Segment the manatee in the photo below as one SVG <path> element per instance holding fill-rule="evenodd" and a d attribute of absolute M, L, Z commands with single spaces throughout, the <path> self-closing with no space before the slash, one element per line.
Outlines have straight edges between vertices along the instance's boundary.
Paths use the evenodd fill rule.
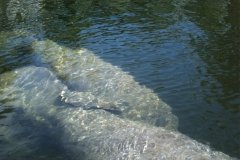
<path fill-rule="evenodd" d="M 59 99 L 72 106 L 81 106 L 86 109 L 103 109 L 121 117 L 154 125 L 164 127 L 171 130 L 176 130 L 177 128 L 178 120 L 176 116 L 172 114 L 171 107 L 164 102 L 150 89 L 137 83 L 132 76 L 123 71 L 119 68 L 103 61 L 90 51 L 83 49 L 73 50 L 69 48 L 61 46 L 50 40 L 41 41 L 36 38 L 34 34 L 23 30 L 15 30 L 14 32 L 2 33 L 1 36 L 4 37 L 2 44 L 9 49 L 22 47 L 26 47 L 32 56 L 32 64 L 47 67 L 54 71 L 59 79 L 64 83 L 65 83 L 68 88 L 67 95 L 64 90 L 60 95 Z M 73 97 L 81 97 L 77 94 L 86 94 L 91 100 L 88 104 L 82 105 L 83 99 L 75 98 Z"/>
<path fill-rule="evenodd" d="M 71 95 L 63 93 L 61 99 L 72 106 L 81 106 L 86 108 L 84 109 L 103 109 L 119 116 L 123 118 L 127 118 L 135 121 L 139 121 L 157 126 L 160 126 L 170 130 L 176 130 L 178 125 L 178 118 L 171 112 L 171 107 L 161 100 L 154 91 L 136 82 L 132 76 L 118 67 L 106 62 L 87 49 L 81 48 L 75 50 L 59 45 L 53 41 L 47 39 L 40 41 L 35 37 L 44 37 L 43 35 L 47 28 L 43 28 L 51 21 L 45 21 L 46 15 L 50 14 L 44 7 L 45 2 L 41 0 L 32 0 L 28 1 L 24 0 L 20 2 L 14 0 L 10 0 L 7 4 L 6 14 L 8 21 L 14 24 L 18 24 L 14 31 L 17 38 L 13 37 L 8 38 L 9 43 L 10 46 L 17 45 L 21 45 L 21 39 L 24 44 L 28 43 L 31 45 L 33 51 L 42 63 L 43 66 L 47 65 L 56 73 L 57 77 L 66 84 L 71 92 Z M 86 2 L 84 6 L 82 1 L 76 0 L 75 3 L 77 13 L 84 16 L 90 6 L 92 1 Z M 82 99 L 71 98 L 78 94 L 89 94 L 93 101 L 87 105 L 82 106 Z M 60 12 L 65 10 L 64 5 L 65 1 L 58 1 L 53 3 Z M 96 99 L 97 99 L 100 106 L 95 105 Z M 37 61 L 37 65 L 41 64 Z"/>
<path fill-rule="evenodd" d="M 92 52 L 83 48 L 74 50 L 60 45 L 50 40 L 39 41 L 35 40 L 32 45 L 33 51 L 40 56 L 44 64 L 49 64 L 50 68 L 54 71 L 61 80 L 65 82 L 70 89 L 79 92 L 88 92 L 96 97 L 100 97 L 102 103 L 105 104 L 107 110 L 117 111 L 121 117 L 136 121 L 139 121 L 158 126 L 164 127 L 171 130 L 176 130 L 178 121 L 175 115 L 172 114 L 171 107 L 164 102 L 150 89 L 136 82 L 132 76 L 122 70 L 118 67 L 104 61 L 97 56 Z"/>
<path fill-rule="evenodd" d="M 46 128 L 53 131 L 51 134 L 58 140 L 64 149 L 64 151 L 70 155 L 71 159 L 84 159 L 93 160 L 120 159 L 145 160 L 150 159 L 167 160 L 171 159 L 186 160 L 200 160 L 204 159 L 209 160 L 226 160 L 233 159 L 223 153 L 211 150 L 208 146 L 202 144 L 176 131 L 169 131 L 162 127 L 155 127 L 148 124 L 121 118 L 102 109 L 94 110 L 85 110 L 81 107 L 70 107 L 62 103 L 55 103 L 61 93 L 69 89 L 52 73 L 47 68 L 30 66 L 5 73 L 0 76 L 0 93 L 1 91 L 0 101 L 4 101 L 4 99 L 8 99 L 8 104 L 22 110 L 24 115 L 39 122 L 46 124 Z M 87 98 L 88 95 L 82 94 L 81 98 Z"/>

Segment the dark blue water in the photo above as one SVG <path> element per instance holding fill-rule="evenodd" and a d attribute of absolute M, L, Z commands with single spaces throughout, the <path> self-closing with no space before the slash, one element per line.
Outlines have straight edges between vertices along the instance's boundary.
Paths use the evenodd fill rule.
<path fill-rule="evenodd" d="M 212 0 L 178 1 L 163 0 L 149 1 L 144 0 L 118 1 L 111 0 L 97 1 L 42 1 L 40 13 L 34 18 L 41 22 L 41 31 L 28 28 L 33 24 L 24 10 L 19 9 L 13 20 L 9 20 L 9 11 L 5 9 L 10 4 L 11 0 L 0 1 L 0 32 L 8 32 L 22 26 L 43 37 L 50 39 L 61 45 L 74 49 L 82 46 L 92 51 L 103 60 L 117 66 L 134 77 L 135 81 L 153 90 L 168 104 L 172 107 L 174 113 L 179 119 L 179 131 L 201 142 L 209 145 L 215 149 L 236 157 L 240 158 L 240 77 L 240 5 L 239 0 L 223 1 Z M 7 51 L 0 44 L 0 69 L 1 73 L 32 63 L 32 53 L 29 47 L 17 48 Z M 4 123 L 4 119 L 12 110 L 0 108 L 1 123 Z M 0 37 L 0 42 L 5 38 Z"/>

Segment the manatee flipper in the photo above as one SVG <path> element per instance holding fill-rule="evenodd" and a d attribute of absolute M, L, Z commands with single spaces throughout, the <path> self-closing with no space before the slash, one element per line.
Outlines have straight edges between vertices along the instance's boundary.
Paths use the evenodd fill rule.
<path fill-rule="evenodd" d="M 80 107 L 86 110 L 102 109 L 113 114 L 119 115 L 122 113 L 120 109 L 116 107 L 114 103 L 112 103 L 100 98 L 96 98 L 94 95 L 89 92 L 80 92 L 67 90 L 63 90 L 60 95 L 61 99 L 61 101 L 72 106 L 76 107 Z"/>

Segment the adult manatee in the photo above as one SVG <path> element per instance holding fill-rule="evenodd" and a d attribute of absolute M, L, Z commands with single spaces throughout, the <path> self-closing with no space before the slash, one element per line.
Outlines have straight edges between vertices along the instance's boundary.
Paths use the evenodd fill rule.
<path fill-rule="evenodd" d="M 58 76 L 65 81 L 71 90 L 90 93 L 94 96 L 99 98 L 104 105 L 101 106 L 109 110 L 112 110 L 122 114 L 119 115 L 135 121 L 140 121 L 169 129 L 176 129 L 177 123 L 177 118 L 173 115 L 169 106 L 160 99 L 158 97 L 152 90 L 138 84 L 131 75 L 128 74 L 117 67 L 105 62 L 90 51 L 86 49 L 73 50 L 60 45 L 50 40 L 43 41 L 35 41 L 32 46 L 33 50 L 42 57 L 42 61 L 50 66 Z M 100 106 L 96 106 L 97 109 Z"/>
<path fill-rule="evenodd" d="M 64 91 L 68 92 L 68 88 L 60 82 L 54 74 L 45 68 L 39 67 L 25 67 L 11 72 L 5 73 L 0 76 L 1 91 L 1 101 L 6 101 L 5 105 L 10 105 L 22 110 L 25 116 L 40 122 L 46 124 L 46 130 L 52 130 L 51 134 L 60 142 L 64 149 L 71 157 L 71 159 L 91 159 L 95 160 L 126 159 L 140 159 L 144 160 L 151 159 L 167 160 L 172 159 L 184 160 L 188 159 L 197 160 L 203 159 L 216 160 L 226 160 L 231 158 L 220 152 L 212 151 L 209 147 L 199 143 L 177 132 L 165 130 L 164 128 L 151 126 L 146 124 L 132 121 L 126 119 L 122 119 L 110 113 L 100 109 L 96 110 L 85 110 L 81 107 L 72 107 L 63 103 L 59 103 L 59 95 Z M 84 98 L 83 95 L 78 98 Z"/>

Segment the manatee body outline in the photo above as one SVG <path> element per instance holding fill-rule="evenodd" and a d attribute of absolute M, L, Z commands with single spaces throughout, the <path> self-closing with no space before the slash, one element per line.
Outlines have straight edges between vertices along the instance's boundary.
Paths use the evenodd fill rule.
<path fill-rule="evenodd" d="M 86 49 L 82 48 L 74 50 L 60 45 L 48 39 L 38 40 L 36 37 L 40 36 L 42 39 L 46 28 L 43 15 L 47 12 L 44 8 L 42 0 L 24 0 L 20 2 L 14 0 L 10 0 L 7 4 L 6 14 L 9 22 L 17 26 L 14 30 L 17 38 L 10 38 L 11 43 L 20 45 L 25 40 L 42 62 L 39 63 L 47 64 L 61 80 L 65 81 L 69 89 L 74 91 L 74 94 L 90 94 L 98 99 L 98 103 L 102 103 L 100 108 L 113 113 L 124 118 L 128 118 L 135 121 L 139 121 L 166 128 L 170 130 L 176 130 L 178 125 L 178 120 L 176 116 L 172 114 L 171 107 L 164 102 L 150 89 L 144 86 L 139 85 L 134 79 L 134 77 L 123 71 L 118 67 L 112 65 L 104 61 L 98 57 L 92 52 Z M 82 106 L 81 101 L 72 101 L 70 97 L 62 97 L 65 102 L 75 106 L 81 106 L 87 109 L 100 109 L 93 102 L 85 106 Z M 85 3 L 81 1 L 77 0 L 74 4 L 79 7 L 84 5 L 84 13 L 89 7 L 92 1 Z M 18 22 L 15 22 L 18 14 L 20 14 L 25 23 L 20 23 L 20 28 Z M 60 10 L 64 8 L 63 1 L 56 2 L 56 4 Z M 77 14 L 81 14 L 81 10 L 76 9 Z M 23 39 L 21 43 L 21 38 Z"/>
<path fill-rule="evenodd" d="M 103 110 L 85 110 L 80 107 L 74 107 L 58 106 L 54 105 L 54 102 L 61 92 L 61 91 L 66 90 L 66 86 L 60 82 L 52 72 L 45 68 L 29 66 L 19 69 L 12 73 L 5 73 L 2 77 L 12 77 L 11 82 L 1 88 L 2 93 L 1 100 L 11 97 L 12 101 L 9 101 L 9 105 L 22 109 L 25 115 L 42 122 L 46 123 L 49 129 L 55 131 L 62 130 L 61 136 L 58 139 L 65 150 L 71 155 L 72 159 L 79 159 L 79 156 L 84 153 L 84 159 L 94 159 L 98 160 L 113 159 L 157 159 L 161 160 L 170 159 L 180 159 L 178 160 L 192 159 L 227 160 L 232 158 L 220 152 L 212 151 L 209 147 L 194 140 L 175 131 L 169 131 L 161 127 L 156 127 L 142 123 L 120 118 L 110 113 Z M 52 135 L 58 137 L 56 132 Z M 2 83 L 5 79 L 0 79 Z"/>
<path fill-rule="evenodd" d="M 102 105 L 103 109 L 120 112 L 122 117 L 125 118 L 167 128 L 171 130 L 176 130 L 178 122 L 177 117 L 171 113 L 171 107 L 164 102 L 151 90 L 138 84 L 132 76 L 123 71 L 119 68 L 103 61 L 90 51 L 83 48 L 77 50 L 73 50 L 59 45 L 51 40 L 45 40 L 43 41 L 35 41 L 32 43 L 32 47 L 35 53 L 41 57 L 43 62 L 49 64 L 52 69 L 57 76 L 65 80 L 69 88 L 72 88 L 76 91 L 89 92 L 94 96 L 98 97 L 106 105 Z"/>

